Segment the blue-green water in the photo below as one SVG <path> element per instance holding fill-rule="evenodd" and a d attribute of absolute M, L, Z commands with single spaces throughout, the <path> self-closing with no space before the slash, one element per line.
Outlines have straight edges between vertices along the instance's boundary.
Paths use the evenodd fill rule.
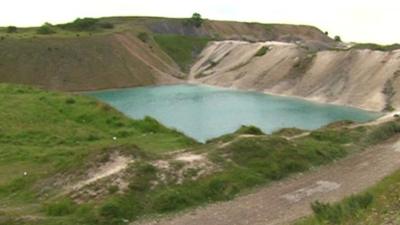
<path fill-rule="evenodd" d="M 294 98 L 274 96 L 260 93 L 239 91 L 206 86 L 188 85 L 174 85 L 172 86 L 146 87 L 117 90 L 92 92 L 88 94 L 108 103 L 132 118 L 139 119 L 147 115 L 157 119 L 166 126 L 173 127 L 198 140 L 202 141 L 235 131 L 242 125 L 254 125 L 260 128 L 265 132 L 270 133 L 281 128 L 295 127 L 305 129 L 315 129 L 332 122 L 342 120 L 349 120 L 362 122 L 374 119 L 380 116 L 379 114 L 348 107 L 344 107 L 325 104 L 319 104 Z"/>

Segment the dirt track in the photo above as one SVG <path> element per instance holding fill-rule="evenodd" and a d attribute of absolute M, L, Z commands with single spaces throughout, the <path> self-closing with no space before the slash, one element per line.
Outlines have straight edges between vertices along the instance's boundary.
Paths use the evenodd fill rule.
<path fill-rule="evenodd" d="M 260 189 L 251 194 L 239 197 L 232 201 L 210 205 L 206 207 L 197 209 L 191 212 L 182 214 L 159 220 L 147 221 L 143 221 L 136 224 L 151 225 L 261 225 L 288 224 L 311 213 L 310 205 L 314 200 L 331 201 L 338 201 L 344 197 L 361 191 L 371 186 L 386 176 L 399 169 L 400 169 L 400 137 L 398 136 L 390 140 L 385 143 L 371 148 L 362 152 L 354 154 L 342 160 L 332 164 L 307 173 L 296 176 Z"/>

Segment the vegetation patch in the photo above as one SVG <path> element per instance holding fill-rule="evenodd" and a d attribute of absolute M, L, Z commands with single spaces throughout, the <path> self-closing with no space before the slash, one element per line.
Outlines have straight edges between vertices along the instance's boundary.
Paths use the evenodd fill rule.
<path fill-rule="evenodd" d="M 263 56 L 268 52 L 269 48 L 267 46 L 263 46 L 256 52 L 255 57 L 259 57 Z"/>
<path fill-rule="evenodd" d="M 369 189 L 364 193 L 358 194 L 345 199 L 338 203 L 332 204 L 317 202 L 311 205 L 315 215 L 296 223 L 296 225 L 346 225 L 381 224 L 386 224 L 391 223 L 395 224 L 399 223 L 400 209 L 398 202 L 400 195 L 400 171 L 398 171 L 386 178 L 373 187 Z"/>
<path fill-rule="evenodd" d="M 47 23 L 43 25 L 37 29 L 37 32 L 38 34 L 47 35 L 56 33 L 55 29 L 53 28 L 51 24 L 50 24 Z"/>
<path fill-rule="evenodd" d="M 384 45 L 375 44 L 369 43 L 359 43 L 361 44 L 356 44 L 351 47 L 351 49 L 366 49 L 380 51 L 391 51 L 395 50 L 400 49 L 400 44 Z"/>
<path fill-rule="evenodd" d="M 88 97 L 45 91 L 23 86 L 2 84 L 0 88 L 0 143 L 0 201 L 9 203 L 10 207 L 19 206 L 30 207 L 29 215 L 44 215 L 37 224 L 125 224 L 146 215 L 172 212 L 213 202 L 230 200 L 243 191 L 321 165 L 331 162 L 363 147 L 385 140 L 400 131 L 400 126 L 398 121 L 374 127 L 349 129 L 346 124 L 325 127 L 301 138 L 289 140 L 276 134 L 266 135 L 258 128 L 251 126 L 243 126 L 236 132 L 202 145 L 174 130 L 168 129 L 150 117 L 140 120 L 134 120 L 127 118 L 109 106 Z M 78 204 L 62 192 L 54 178 L 62 175 L 66 179 L 73 175 L 85 174 L 90 165 L 109 162 L 110 154 L 117 151 L 122 154 L 135 155 L 135 163 L 129 164 L 122 178 L 127 188 L 118 188 L 107 179 L 89 184 L 90 188 L 84 189 L 89 197 L 95 191 L 104 190 L 101 198 L 88 198 Z M 337 209 L 321 204 L 314 207 L 318 211 L 326 219 Z M 355 198 L 348 204 L 363 211 L 367 201 L 363 198 Z M 6 213 L 5 217 L 14 219 L 9 224 L 18 223 L 18 218 L 25 216 L 23 211 L 18 215 Z M 160 153 L 180 149 L 186 149 L 184 153 L 166 154 Z M 349 215 L 342 211 L 344 219 Z M 170 176 L 171 169 L 177 172 Z M 180 179 L 173 179 L 176 174 Z"/>
<path fill-rule="evenodd" d="M 154 39 L 164 52 L 168 54 L 180 67 L 183 71 L 187 72 L 190 68 L 190 66 L 199 53 L 200 53 L 211 39 L 209 38 L 194 37 L 177 35 L 155 35 Z"/>

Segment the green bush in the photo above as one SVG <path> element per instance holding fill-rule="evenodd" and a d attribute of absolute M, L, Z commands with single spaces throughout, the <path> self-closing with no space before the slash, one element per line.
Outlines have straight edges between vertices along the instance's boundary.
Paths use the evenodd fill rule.
<path fill-rule="evenodd" d="M 268 52 L 269 48 L 265 46 L 263 46 L 256 52 L 255 56 L 258 57 L 264 56 L 267 52 Z"/>
<path fill-rule="evenodd" d="M 254 126 L 244 126 L 244 125 L 240 127 L 235 133 L 237 134 L 241 134 L 256 135 L 264 135 L 263 131 L 259 128 Z"/>
<path fill-rule="evenodd" d="M 37 33 L 39 34 L 46 35 L 57 33 L 56 32 L 52 27 L 50 24 L 45 24 L 43 25 L 37 29 Z"/>
<path fill-rule="evenodd" d="M 61 201 L 48 204 L 45 208 L 46 214 L 50 216 L 63 216 L 68 215 L 74 213 L 74 212 L 76 208 L 77 207 L 75 203 L 68 199 L 64 199 L 66 200 L 61 200 Z"/>
<path fill-rule="evenodd" d="M 144 32 L 140 32 L 137 36 L 143 43 L 147 43 L 150 39 L 150 37 L 148 33 Z"/>
<path fill-rule="evenodd" d="M 100 27 L 104 29 L 113 29 L 114 28 L 114 24 L 113 24 L 109 22 L 102 22 L 98 24 L 99 26 Z"/>
<path fill-rule="evenodd" d="M 78 18 L 74 21 L 66 24 L 60 25 L 61 28 L 69 30 L 78 31 L 90 31 L 96 29 L 98 24 L 99 20 L 94 18 Z"/>
<path fill-rule="evenodd" d="M 153 202 L 153 206 L 156 211 L 162 213 L 174 211 L 185 208 L 186 207 L 191 205 L 190 198 L 188 198 L 186 193 L 183 192 L 178 189 L 164 189 L 155 195 Z"/>
<path fill-rule="evenodd" d="M 117 218 L 121 217 L 123 213 L 118 204 L 114 202 L 108 202 L 106 203 L 100 207 L 99 212 L 101 216 L 110 219 Z"/>
<path fill-rule="evenodd" d="M 347 218 L 353 217 L 355 215 L 360 211 L 368 208 L 372 203 L 374 199 L 372 194 L 368 193 L 364 193 L 366 194 L 354 195 L 346 199 L 341 203 L 334 204 L 324 203 L 319 202 L 319 201 L 312 203 L 311 207 L 317 219 L 322 222 L 326 222 L 333 225 L 336 224 L 340 224 Z"/>
<path fill-rule="evenodd" d="M 374 144 L 392 137 L 392 135 L 400 132 L 400 124 L 397 122 L 391 122 L 380 125 L 374 128 L 365 138 L 366 143 L 369 144 Z"/>
<path fill-rule="evenodd" d="M 188 23 L 192 25 L 193 25 L 198 28 L 202 26 L 200 25 L 202 25 L 204 21 L 199 13 L 193 13 L 192 17 L 189 20 L 188 18 Z"/>
<path fill-rule="evenodd" d="M 16 33 L 18 30 L 19 29 L 15 26 L 8 26 L 6 32 L 9 33 Z"/>

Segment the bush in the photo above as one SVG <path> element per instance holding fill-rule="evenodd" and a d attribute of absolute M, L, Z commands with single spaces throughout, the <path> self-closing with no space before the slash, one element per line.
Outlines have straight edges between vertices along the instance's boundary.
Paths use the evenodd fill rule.
<path fill-rule="evenodd" d="M 99 26 L 104 29 L 113 29 L 114 27 L 115 26 L 111 23 L 107 22 L 101 22 L 103 23 L 99 23 Z"/>
<path fill-rule="evenodd" d="M 316 203 L 312 203 L 311 207 L 316 216 L 319 221 L 326 221 L 330 224 L 338 224 L 342 221 L 343 217 L 343 213 L 342 208 L 338 205 L 332 205 L 328 203 L 322 203 L 318 201 L 314 202 Z"/>
<path fill-rule="evenodd" d="M 18 30 L 18 28 L 14 26 L 8 26 L 6 32 L 9 33 L 16 33 Z"/>
<path fill-rule="evenodd" d="M 75 99 L 73 98 L 68 98 L 65 100 L 66 104 L 72 104 L 76 103 Z"/>
<path fill-rule="evenodd" d="M 341 37 L 337 35 L 334 37 L 334 40 L 337 42 L 342 42 Z"/>
<path fill-rule="evenodd" d="M 245 125 L 241 126 L 235 133 L 237 134 L 241 134 L 258 135 L 264 135 L 263 131 L 259 128 L 254 126 L 243 126 Z"/>
<path fill-rule="evenodd" d="M 142 42 L 147 43 L 150 38 L 149 35 L 145 32 L 140 32 L 137 36 Z"/>
<path fill-rule="evenodd" d="M 68 199 L 57 202 L 48 204 L 45 209 L 48 216 L 63 216 L 71 214 L 75 211 L 77 205 L 70 200 Z"/>
<path fill-rule="evenodd" d="M 52 25 L 46 23 L 46 24 L 43 25 L 37 29 L 37 33 L 39 34 L 46 35 L 56 33 L 54 29 L 50 26 Z"/>
<path fill-rule="evenodd" d="M 176 211 L 177 210 L 182 209 L 190 205 L 190 201 L 186 194 L 178 190 L 174 189 L 164 189 L 164 190 L 160 192 L 154 197 L 153 206 L 156 211 L 161 213 L 166 212 Z"/>
<path fill-rule="evenodd" d="M 94 30 L 99 21 L 98 19 L 92 18 L 82 18 L 84 19 L 79 18 L 74 21 L 73 22 L 61 25 L 59 26 L 62 27 L 64 29 L 78 31 L 87 31 Z"/>
<path fill-rule="evenodd" d="M 201 26 L 203 22 L 203 20 L 200 14 L 198 13 L 194 13 L 190 19 L 188 20 L 189 24 L 193 25 L 198 28 L 201 27 Z"/>
<path fill-rule="evenodd" d="M 260 57 L 263 56 L 268 52 L 269 48 L 265 46 L 262 46 L 257 52 L 255 55 L 256 57 Z"/>
<path fill-rule="evenodd" d="M 369 193 L 364 193 L 366 194 L 356 195 L 352 196 L 344 200 L 344 202 L 332 205 L 328 203 L 322 203 L 318 201 L 312 204 L 311 207 L 317 219 L 322 222 L 328 222 L 328 224 L 339 224 L 347 218 L 353 217 L 355 215 L 360 211 L 368 208 L 373 202 L 373 195 Z"/>
<path fill-rule="evenodd" d="M 365 139 L 368 145 L 369 144 L 374 144 L 387 139 L 393 136 L 393 134 L 399 133 L 400 131 L 400 124 L 397 123 L 399 122 L 389 122 L 374 128 L 374 130 L 369 133 Z"/>
<path fill-rule="evenodd" d="M 101 206 L 100 211 L 100 215 L 109 219 L 118 218 L 122 216 L 122 211 L 118 205 L 114 202 L 108 202 Z"/>

